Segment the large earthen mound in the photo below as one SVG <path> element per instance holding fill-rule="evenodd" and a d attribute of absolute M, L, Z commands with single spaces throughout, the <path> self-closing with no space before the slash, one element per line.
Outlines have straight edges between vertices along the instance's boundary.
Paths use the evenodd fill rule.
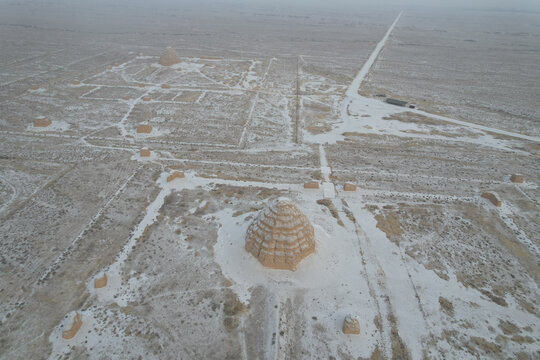
<path fill-rule="evenodd" d="M 163 52 L 159 60 L 159 64 L 163 66 L 170 66 L 181 62 L 181 61 L 178 55 L 171 47 L 167 47 Z"/>
<path fill-rule="evenodd" d="M 290 199 L 284 198 L 279 198 L 271 203 L 259 213 L 258 217 L 249 225 L 247 232 L 245 249 L 253 255 L 265 266 L 270 268 L 279 269 L 294 270 L 299 262 L 315 250 L 314 231 L 313 227 L 307 218 L 295 205 Z"/>

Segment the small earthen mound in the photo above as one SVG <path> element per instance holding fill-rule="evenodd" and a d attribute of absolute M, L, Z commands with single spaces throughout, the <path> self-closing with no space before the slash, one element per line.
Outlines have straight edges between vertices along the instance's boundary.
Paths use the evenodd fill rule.
<path fill-rule="evenodd" d="M 108 279 L 106 274 L 103 274 L 103 276 L 94 280 L 94 286 L 96 289 L 99 288 L 103 288 L 107 285 L 107 281 Z"/>
<path fill-rule="evenodd" d="M 149 101 L 152 99 L 150 98 L 152 97 L 146 96 L 141 99 L 144 101 Z"/>
<path fill-rule="evenodd" d="M 175 170 L 172 174 L 167 177 L 167 182 L 170 182 L 176 179 L 177 178 L 184 178 L 185 176 L 184 172 L 176 171 Z"/>
<path fill-rule="evenodd" d="M 126 101 L 128 101 L 130 99 L 129 96 L 123 96 L 122 99 Z"/>
<path fill-rule="evenodd" d="M 141 83 L 137 85 L 141 88 L 144 88 L 145 86 L 146 85 Z"/>
<path fill-rule="evenodd" d="M 304 184 L 304 188 L 307 189 L 319 189 L 319 183 L 317 182 L 308 182 Z"/>
<path fill-rule="evenodd" d="M 510 180 L 515 183 L 523 183 L 523 177 L 522 175 L 514 174 L 515 175 L 511 175 Z"/>
<path fill-rule="evenodd" d="M 494 206 L 499 207 L 502 205 L 502 201 L 501 201 L 496 193 L 492 192 L 483 192 L 482 195 L 482 197 L 488 199 Z"/>
<path fill-rule="evenodd" d="M 140 156 L 143 157 L 149 157 L 151 154 L 150 149 L 141 149 L 140 152 Z"/>
<path fill-rule="evenodd" d="M 152 126 L 150 125 L 144 124 L 137 126 L 137 133 L 148 134 L 152 132 Z"/>
<path fill-rule="evenodd" d="M 31 86 L 30 84 L 30 90 L 37 90 L 41 87 L 40 86 L 36 84 L 32 84 Z"/>
<path fill-rule="evenodd" d="M 62 338 L 66 339 L 67 340 L 72 339 L 77 333 L 82 325 L 82 317 L 79 313 L 75 313 L 74 320 L 71 328 L 68 330 L 62 332 Z"/>
<path fill-rule="evenodd" d="M 78 80 L 73 80 L 72 83 L 74 85 L 80 85 L 80 81 Z"/>
<path fill-rule="evenodd" d="M 33 126 L 36 127 L 47 127 L 51 125 L 53 123 L 47 118 L 39 118 L 33 120 Z"/>
<path fill-rule="evenodd" d="M 171 47 L 167 47 L 163 52 L 159 60 L 159 64 L 163 66 L 170 66 L 181 62 L 181 61 L 178 55 Z"/>
<path fill-rule="evenodd" d="M 356 185 L 348 183 L 347 182 L 344 186 L 344 191 L 356 191 Z"/>
<path fill-rule="evenodd" d="M 292 201 L 286 198 L 279 198 L 269 204 L 266 208 L 262 210 L 254 221 L 249 226 L 247 232 L 245 249 L 258 259 L 265 267 L 276 269 L 294 270 L 299 262 L 307 256 L 315 251 L 314 230 L 308 219 L 295 205 Z"/>
<path fill-rule="evenodd" d="M 163 89 L 170 89 L 170 85 L 166 84 L 162 84 L 161 87 Z"/>
<path fill-rule="evenodd" d="M 360 334 L 361 331 L 359 321 L 357 317 L 351 315 L 347 315 L 344 319 L 342 330 L 344 334 Z"/>

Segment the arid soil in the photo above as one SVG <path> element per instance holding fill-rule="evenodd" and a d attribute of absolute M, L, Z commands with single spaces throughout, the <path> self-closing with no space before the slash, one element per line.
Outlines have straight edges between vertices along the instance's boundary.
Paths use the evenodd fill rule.
<path fill-rule="evenodd" d="M 535 359 L 540 357 L 539 285 L 540 279 L 540 126 L 536 99 L 540 98 L 538 59 L 540 28 L 537 14 L 483 13 L 484 22 L 460 13 L 374 8 L 354 12 L 244 7 L 189 8 L 148 11 L 143 8 L 98 12 L 86 9 L 85 20 L 75 7 L 58 0 L 51 5 L 0 3 L 0 344 L 0 359 L 176 359 Z M 244 248 L 247 228 L 269 202 L 283 196 L 289 197 L 315 228 L 315 252 L 302 259 L 293 271 L 266 268 Z M 343 334 L 343 321 L 349 314 L 359 321 L 360 334 Z M 178 54 L 180 63 L 158 63 L 167 45 Z M 397 97 L 417 106 L 413 109 L 386 104 L 385 97 Z M 72 327 L 77 313 L 83 323 L 70 339 L 61 334 Z M 497 193 L 501 207 L 482 197 L 483 192 Z M 516 173 L 524 179 L 520 184 L 509 179 Z"/>

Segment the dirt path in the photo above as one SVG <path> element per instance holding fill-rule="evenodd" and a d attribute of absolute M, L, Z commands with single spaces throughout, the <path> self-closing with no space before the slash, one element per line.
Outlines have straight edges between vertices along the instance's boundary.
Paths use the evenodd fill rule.
<path fill-rule="evenodd" d="M 357 92 L 361 84 L 369 72 L 369 71 L 373 65 L 384 46 L 389 36 L 402 15 L 403 11 L 401 11 L 396 18 L 389 28 L 387 32 L 370 55 L 354 79 L 349 86 L 346 93 L 347 98 L 355 97 L 358 96 Z"/>

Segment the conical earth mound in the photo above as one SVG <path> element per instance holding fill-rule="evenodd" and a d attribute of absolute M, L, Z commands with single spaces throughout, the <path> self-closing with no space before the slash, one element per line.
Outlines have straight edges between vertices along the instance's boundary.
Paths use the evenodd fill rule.
<path fill-rule="evenodd" d="M 259 213 L 258 217 L 252 222 L 248 228 L 246 236 L 246 250 L 256 257 L 263 265 L 270 268 L 279 269 L 294 270 L 299 262 L 315 250 L 314 231 L 313 227 L 307 218 L 295 205 L 290 199 L 284 198 L 279 198 L 271 203 Z"/>
<path fill-rule="evenodd" d="M 181 61 L 178 55 L 171 47 L 167 47 L 163 52 L 159 60 L 159 64 L 163 66 L 170 66 L 181 62 Z"/>

